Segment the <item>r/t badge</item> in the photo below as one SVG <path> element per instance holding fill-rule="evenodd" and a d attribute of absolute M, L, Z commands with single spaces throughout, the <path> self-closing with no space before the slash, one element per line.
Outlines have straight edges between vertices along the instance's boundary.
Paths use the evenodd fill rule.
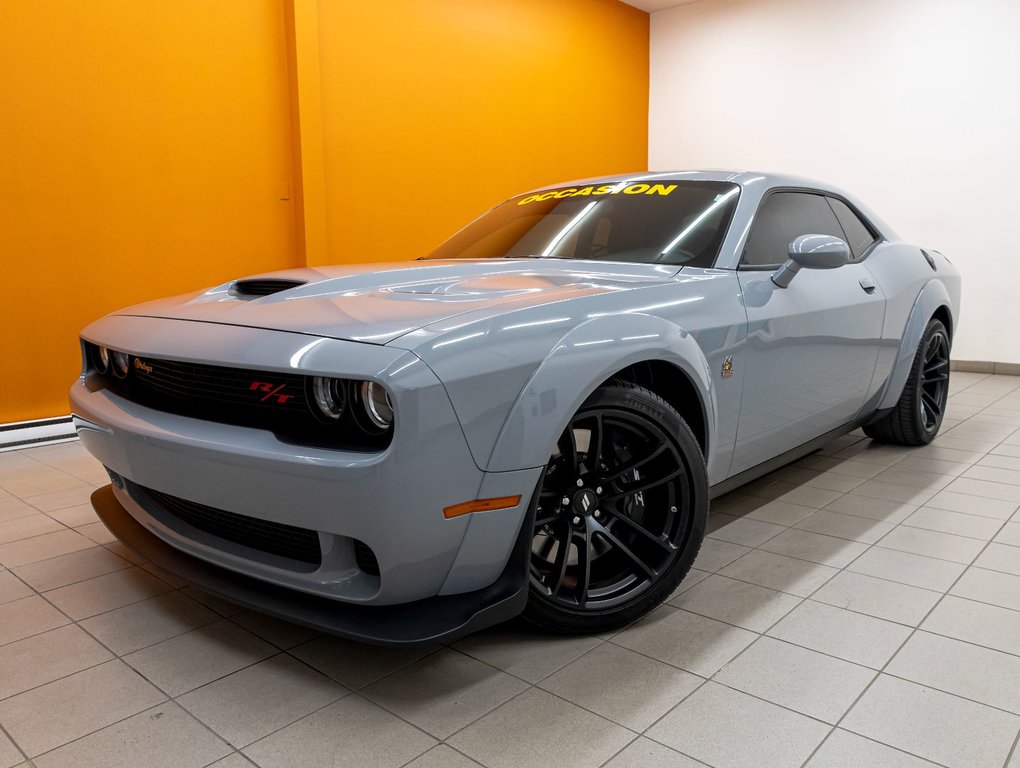
<path fill-rule="evenodd" d="M 722 378 L 726 378 L 731 377 L 734 373 L 734 369 L 732 360 L 732 356 L 727 356 L 724 360 L 722 365 L 721 374 Z"/>

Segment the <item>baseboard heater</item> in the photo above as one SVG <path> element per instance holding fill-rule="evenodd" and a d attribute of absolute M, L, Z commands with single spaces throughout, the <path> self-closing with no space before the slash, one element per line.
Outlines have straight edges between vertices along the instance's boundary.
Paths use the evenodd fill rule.
<path fill-rule="evenodd" d="M 76 433 L 70 415 L 53 418 L 0 424 L 0 452 L 31 446 L 60 442 L 77 439 Z"/>

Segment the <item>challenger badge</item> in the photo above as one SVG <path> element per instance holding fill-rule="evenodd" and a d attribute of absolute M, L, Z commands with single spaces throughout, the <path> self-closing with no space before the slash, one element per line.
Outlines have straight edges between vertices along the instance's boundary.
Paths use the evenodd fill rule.
<path fill-rule="evenodd" d="M 727 356 L 724 360 L 722 365 L 721 374 L 722 378 L 727 378 L 733 375 L 734 369 L 732 360 L 732 356 Z"/>

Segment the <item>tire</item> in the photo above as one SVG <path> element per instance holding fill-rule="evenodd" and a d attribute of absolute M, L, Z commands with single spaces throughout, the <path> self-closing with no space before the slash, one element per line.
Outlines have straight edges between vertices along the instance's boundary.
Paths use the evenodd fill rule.
<path fill-rule="evenodd" d="M 560 438 L 547 467 L 539 492 L 529 569 L 530 592 L 524 618 L 544 628 L 565 633 L 596 633 L 616 628 L 640 618 L 667 599 L 688 572 L 697 555 L 704 537 L 708 508 L 708 488 L 704 457 L 695 436 L 676 410 L 651 391 L 628 382 L 614 381 L 593 393 L 573 417 Z"/>
<path fill-rule="evenodd" d="M 918 446 L 930 443 L 938 433 L 944 416 L 949 390 L 949 356 L 950 344 L 948 332 L 941 321 L 933 318 L 927 326 L 916 351 L 911 369 L 900 398 L 894 408 L 880 419 L 863 427 L 865 434 L 876 441 L 907 446 Z"/>

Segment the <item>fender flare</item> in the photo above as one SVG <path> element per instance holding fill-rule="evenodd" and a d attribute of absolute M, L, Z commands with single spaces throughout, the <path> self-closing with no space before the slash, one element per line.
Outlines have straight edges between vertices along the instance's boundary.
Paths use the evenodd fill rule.
<path fill-rule="evenodd" d="M 916 299 L 901 337 L 900 345 L 895 364 L 887 382 L 885 390 L 878 407 L 881 410 L 894 407 L 899 400 L 913 364 L 915 354 L 928 323 L 938 309 L 945 306 L 950 315 L 952 328 L 948 329 L 952 337 L 956 322 L 949 293 L 942 281 L 933 278 L 923 286 Z"/>
<path fill-rule="evenodd" d="M 682 328 L 661 318 L 639 313 L 595 317 L 575 327 L 562 337 L 528 380 L 511 409 L 498 436 L 487 466 L 487 471 L 497 472 L 544 466 L 549 460 L 553 447 L 572 416 L 599 385 L 618 371 L 638 362 L 660 360 L 673 364 L 687 376 L 698 393 L 706 430 L 706 455 L 711 453 L 713 435 L 717 433 L 717 405 L 707 360 L 692 335 Z"/>

